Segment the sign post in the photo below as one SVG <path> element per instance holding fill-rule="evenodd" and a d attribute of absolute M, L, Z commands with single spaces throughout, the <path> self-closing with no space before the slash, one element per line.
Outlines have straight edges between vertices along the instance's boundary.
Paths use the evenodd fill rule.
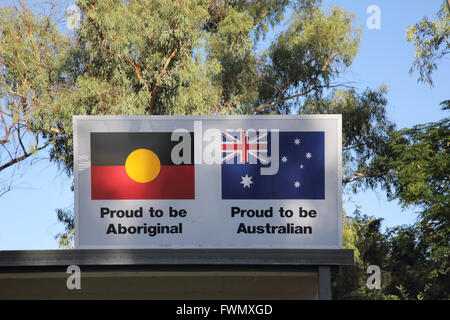
<path fill-rule="evenodd" d="M 79 249 L 134 249 L 138 248 L 211 249 L 342 249 L 341 134 L 341 115 L 306 115 L 302 116 L 220 116 L 216 117 L 138 116 L 74 116 L 75 246 Z"/>

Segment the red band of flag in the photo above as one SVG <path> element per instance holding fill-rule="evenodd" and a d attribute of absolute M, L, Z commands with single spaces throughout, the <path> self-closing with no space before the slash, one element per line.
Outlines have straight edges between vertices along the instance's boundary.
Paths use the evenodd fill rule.
<path fill-rule="evenodd" d="M 162 166 L 158 177 L 153 181 L 146 183 L 139 183 L 134 181 L 128 176 L 124 166 L 91 166 L 91 191 L 93 200 L 108 199 L 195 199 L 195 175 L 194 166 L 189 165 L 187 166 Z"/>

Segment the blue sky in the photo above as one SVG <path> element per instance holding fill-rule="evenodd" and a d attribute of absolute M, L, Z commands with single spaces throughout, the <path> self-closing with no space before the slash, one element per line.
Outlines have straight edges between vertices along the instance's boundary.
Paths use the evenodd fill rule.
<path fill-rule="evenodd" d="M 375 88 L 385 83 L 388 88 L 388 116 L 400 128 L 410 127 L 416 124 L 436 121 L 442 119 L 445 114 L 440 108 L 439 102 L 449 99 L 450 85 L 448 78 L 450 70 L 450 60 L 442 60 L 437 71 L 432 75 L 435 85 L 432 89 L 428 85 L 417 82 L 418 73 L 409 74 L 415 51 L 415 47 L 406 41 L 406 27 L 416 23 L 426 16 L 434 19 L 443 1 L 437 0 L 430 1 L 380 0 L 337 0 L 335 1 L 324 1 L 324 6 L 336 5 L 341 6 L 354 13 L 358 16 L 356 24 L 364 28 L 359 52 L 350 70 L 345 76 L 348 80 L 356 82 L 356 86 L 361 89 L 368 87 Z M 387 202 L 384 191 L 378 190 L 371 190 L 357 195 L 344 195 L 344 200 L 348 199 L 344 206 L 347 213 L 352 213 L 357 205 L 361 206 L 362 212 L 372 216 L 384 218 L 384 227 L 391 227 L 396 225 L 413 223 L 416 218 L 415 209 L 411 208 L 404 211 L 400 208 L 397 201 Z M 366 22 L 371 14 L 365 12 L 370 5 L 376 5 L 380 8 L 381 24 L 381 29 L 368 29 Z"/>
<path fill-rule="evenodd" d="M 409 74 L 414 54 L 414 46 L 406 41 L 406 28 L 427 16 L 434 18 L 442 2 L 441 0 L 420 1 L 392 0 L 340 0 L 335 1 L 324 1 L 324 6 L 337 5 L 345 8 L 358 16 L 356 24 L 364 28 L 360 50 L 350 70 L 343 76 L 345 80 L 353 81 L 358 89 L 375 88 L 385 83 L 388 88 L 388 117 L 397 124 L 398 128 L 410 127 L 416 124 L 436 121 L 446 116 L 440 109 L 439 103 L 449 98 L 450 84 L 447 78 L 450 73 L 450 61 L 441 61 L 439 68 L 433 75 L 435 87 L 431 88 L 425 84 L 417 83 L 417 73 Z M 34 162 L 32 166 L 23 165 L 16 169 L 16 184 L 17 188 L 0 197 L 0 250 L 47 249 L 58 249 L 57 242 L 54 238 L 55 234 L 62 230 L 62 225 L 57 223 L 55 209 L 73 206 L 73 194 L 70 190 L 71 178 L 58 171 L 56 166 L 44 160 Z M 383 190 L 369 191 L 355 195 L 344 195 L 346 213 L 351 213 L 358 204 L 364 214 L 385 218 L 384 227 L 390 227 L 414 222 L 415 216 L 413 208 L 403 212 L 396 202 L 387 202 Z M 381 30 L 369 30 L 365 24 L 370 15 L 365 12 L 370 5 L 376 5 L 380 8 L 381 20 Z M 44 158 L 48 154 L 44 152 L 40 155 Z"/>

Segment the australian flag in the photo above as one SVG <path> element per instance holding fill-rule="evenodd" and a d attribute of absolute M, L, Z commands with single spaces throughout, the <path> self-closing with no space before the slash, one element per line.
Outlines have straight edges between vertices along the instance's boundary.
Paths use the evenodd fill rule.
<path fill-rule="evenodd" d="M 221 167 L 222 199 L 325 199 L 324 132 L 279 132 L 279 155 L 272 154 L 271 140 L 271 133 L 266 131 L 250 134 L 243 130 L 231 133 L 227 132 L 222 132 L 222 163 Z M 279 157 L 279 169 L 274 175 L 261 175 L 261 168 L 271 166 L 270 158 Z"/>

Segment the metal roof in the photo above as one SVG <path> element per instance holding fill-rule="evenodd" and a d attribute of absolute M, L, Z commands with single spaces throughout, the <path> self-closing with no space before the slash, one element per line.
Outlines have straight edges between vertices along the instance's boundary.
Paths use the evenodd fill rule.
<path fill-rule="evenodd" d="M 252 265 L 275 266 L 288 266 L 353 265 L 353 250 L 343 249 L 72 249 L 62 250 L 35 250 L 13 251 L 0 251 L 0 269 L 6 267 L 32 267 L 80 265 L 93 266 L 122 266 L 163 265 Z"/>

